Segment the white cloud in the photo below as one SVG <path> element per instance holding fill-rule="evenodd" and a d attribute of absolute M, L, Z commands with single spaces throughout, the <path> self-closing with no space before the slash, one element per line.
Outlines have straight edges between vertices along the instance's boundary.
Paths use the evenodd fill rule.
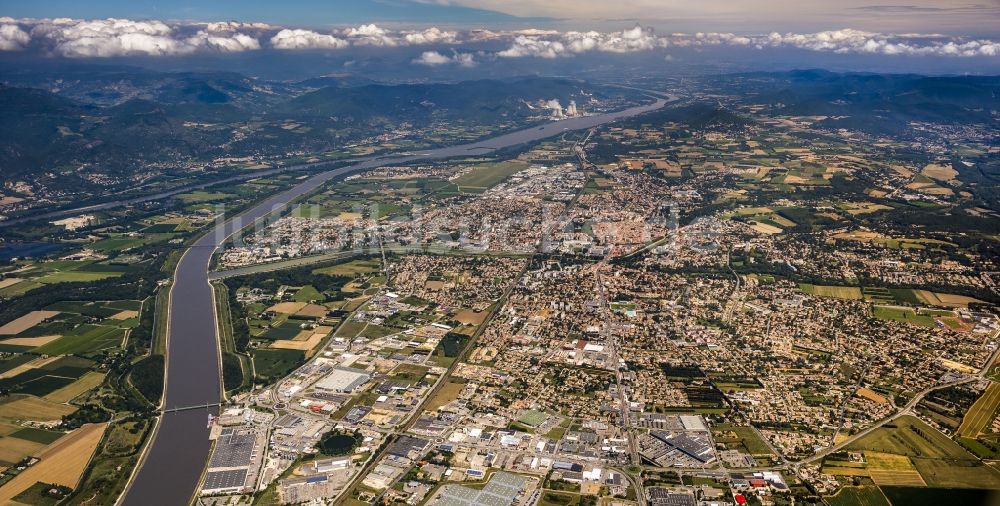
<path fill-rule="evenodd" d="M 471 53 L 456 53 L 453 57 L 453 61 L 459 65 L 463 67 L 475 67 L 478 63 Z"/>
<path fill-rule="evenodd" d="M 839 53 L 898 55 L 926 55 L 967 57 L 1000 55 L 1000 43 L 989 40 L 967 40 L 955 39 L 949 40 L 937 34 L 922 36 L 915 34 L 894 35 L 850 29 L 842 29 L 808 34 L 782 33 L 773 32 L 765 37 L 754 38 L 753 43 L 757 48 L 772 47 L 792 47 L 801 49 Z"/>
<path fill-rule="evenodd" d="M 568 55 L 567 50 L 562 42 L 528 37 L 522 35 L 516 37 L 509 48 L 498 53 L 498 56 L 507 58 L 528 57 L 553 58 Z"/>
<path fill-rule="evenodd" d="M 59 18 L 51 20 L 43 20 L 32 28 L 31 35 L 52 42 L 51 52 L 68 57 L 108 57 L 132 55 L 145 55 L 152 56 L 189 54 L 201 50 L 232 52 L 260 49 L 259 41 L 251 36 L 228 29 L 208 31 L 202 30 L 190 36 L 178 35 L 171 26 L 159 21 L 136 21 L 124 19 L 78 20 Z"/>
<path fill-rule="evenodd" d="M 209 48 L 224 52 L 238 52 L 250 50 L 257 50 L 261 48 L 258 39 L 242 33 L 236 33 L 221 35 L 212 34 L 206 31 L 200 31 L 192 37 L 185 39 L 185 42 L 196 48 Z"/>
<path fill-rule="evenodd" d="M 215 22 L 203 23 L 207 32 L 231 32 L 243 30 L 246 31 L 260 31 L 273 30 L 279 28 L 265 23 L 253 22 L 255 23 L 247 23 L 241 22 L 230 21 L 226 22 Z"/>
<path fill-rule="evenodd" d="M 439 66 L 449 64 L 456 64 L 465 67 L 474 67 L 477 63 L 471 53 L 462 53 L 454 52 L 453 56 L 448 56 L 436 51 L 424 51 L 421 56 L 411 61 L 415 64 L 430 66 Z"/>
<path fill-rule="evenodd" d="M 0 26 L 0 51 L 14 51 L 23 49 L 30 41 L 30 35 L 16 24 L 4 24 Z"/>
<path fill-rule="evenodd" d="M 282 29 L 269 40 L 273 47 L 279 49 L 334 49 L 346 47 L 349 42 L 331 35 L 321 34 L 310 30 L 296 29 Z"/>
<path fill-rule="evenodd" d="M 458 33 L 454 31 L 445 31 L 436 27 L 432 27 L 422 31 L 408 32 L 403 34 L 403 39 L 407 44 L 412 45 L 441 44 L 455 44 L 458 40 Z"/>
<path fill-rule="evenodd" d="M 421 56 L 413 60 L 413 63 L 428 66 L 437 66 L 446 64 L 451 62 L 451 58 L 436 51 L 426 51 L 421 54 Z"/>
<path fill-rule="evenodd" d="M 584 32 L 569 31 L 555 36 L 541 31 L 519 30 L 508 48 L 497 54 L 503 57 L 529 57 L 552 58 L 595 51 L 619 53 L 631 53 L 670 47 L 730 46 L 739 47 L 751 47 L 759 49 L 785 47 L 842 54 L 923 55 L 966 57 L 981 56 L 1000 56 L 1000 43 L 984 39 L 968 40 L 936 34 L 923 35 L 910 33 L 899 35 L 847 29 L 802 34 L 773 32 L 766 35 L 739 35 L 731 33 L 701 32 L 692 34 L 676 33 L 664 36 L 657 35 L 650 29 L 637 26 L 628 30 L 607 33 L 594 31 Z"/>
<path fill-rule="evenodd" d="M 354 28 L 349 28 L 343 31 L 343 35 L 356 45 L 387 46 L 394 46 L 398 45 L 398 41 L 390 35 L 388 31 L 373 24 L 367 24 Z"/>
<path fill-rule="evenodd" d="M 556 58 L 596 52 L 629 53 L 662 50 L 666 48 L 699 47 L 793 48 L 802 50 L 849 54 L 898 55 L 956 57 L 1000 57 L 1000 43 L 992 40 L 919 33 L 891 34 L 852 29 L 831 30 L 812 33 L 739 34 L 719 32 L 657 34 L 651 29 L 639 26 L 619 31 L 559 31 L 547 29 L 525 29 L 513 31 L 496 31 L 483 29 L 449 30 L 433 27 L 424 29 L 392 30 L 373 24 L 365 24 L 325 34 L 310 30 L 283 28 L 263 23 L 223 22 L 201 23 L 170 23 L 154 20 L 105 19 L 101 20 L 51 19 L 16 19 L 0 16 L 0 52 L 36 47 L 49 53 L 70 57 L 106 57 L 128 55 L 181 55 L 199 52 L 242 52 L 262 49 L 261 39 L 270 41 L 270 47 L 277 49 L 332 49 L 356 46 L 433 46 L 413 62 L 428 65 L 456 64 L 470 66 L 487 53 L 440 52 L 440 46 L 474 45 L 489 41 L 506 44 L 506 48 L 489 55 L 505 58 Z"/>

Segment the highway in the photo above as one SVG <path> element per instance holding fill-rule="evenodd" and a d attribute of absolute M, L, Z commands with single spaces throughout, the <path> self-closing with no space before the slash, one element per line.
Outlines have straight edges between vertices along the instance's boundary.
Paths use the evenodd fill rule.
<path fill-rule="evenodd" d="M 211 447 L 208 437 L 207 415 L 218 413 L 218 407 L 170 412 L 174 408 L 218 403 L 221 395 L 220 353 L 213 291 L 209 281 L 209 265 L 213 254 L 230 236 L 302 196 L 343 175 L 382 166 L 484 154 L 558 135 L 566 131 L 585 129 L 659 109 L 678 98 L 657 96 L 653 103 L 616 112 L 556 121 L 477 142 L 392 157 L 373 157 L 360 160 L 356 163 L 317 174 L 289 189 L 268 198 L 241 214 L 218 225 L 193 243 L 184 253 L 176 268 L 170 294 L 167 328 L 166 374 L 162 409 L 169 412 L 161 414 L 147 447 L 119 502 L 125 505 L 177 505 L 190 503 L 195 496 Z"/>

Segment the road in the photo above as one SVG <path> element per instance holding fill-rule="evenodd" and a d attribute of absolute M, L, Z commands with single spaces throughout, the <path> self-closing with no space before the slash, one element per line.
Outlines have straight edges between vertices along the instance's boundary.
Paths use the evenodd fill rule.
<path fill-rule="evenodd" d="M 621 345 L 619 338 L 618 326 L 614 321 L 604 282 L 601 278 L 601 270 L 607 261 L 607 257 L 594 267 L 596 297 L 599 299 L 604 322 L 601 331 L 603 340 L 610 349 L 610 357 L 615 368 L 616 388 L 619 401 L 619 408 L 622 419 L 623 430 L 628 441 L 631 462 L 633 466 L 641 466 L 641 458 L 639 454 L 632 425 L 631 410 L 623 379 L 621 364 Z M 636 490 L 636 495 L 641 502 L 645 502 L 645 497 L 641 475 L 635 480 Z"/>
<path fill-rule="evenodd" d="M 488 154 L 500 149 L 523 144 L 558 135 L 569 130 L 585 129 L 659 109 L 677 97 L 657 97 L 653 103 L 616 112 L 557 121 L 477 142 L 393 157 L 373 157 L 315 175 L 289 189 L 268 198 L 237 216 L 220 224 L 192 244 L 184 253 L 175 270 L 168 311 L 166 368 L 163 409 L 215 403 L 221 398 L 220 352 L 213 290 L 209 282 L 209 265 L 213 254 L 231 235 L 300 197 L 343 175 L 382 166 L 429 160 Z M 174 505 L 190 503 L 195 496 L 211 446 L 208 438 L 207 415 L 218 413 L 218 407 L 162 414 L 134 474 L 118 503 L 126 505 Z"/>
<path fill-rule="evenodd" d="M 811 463 L 821 459 L 831 453 L 838 451 L 888 423 L 902 416 L 914 414 L 913 408 L 930 392 L 978 380 L 985 378 L 1000 355 L 1000 347 L 988 357 L 984 366 L 977 374 L 949 382 L 933 385 L 919 392 L 901 409 L 889 417 L 855 434 L 841 442 L 821 451 L 810 457 L 799 461 L 796 465 Z"/>

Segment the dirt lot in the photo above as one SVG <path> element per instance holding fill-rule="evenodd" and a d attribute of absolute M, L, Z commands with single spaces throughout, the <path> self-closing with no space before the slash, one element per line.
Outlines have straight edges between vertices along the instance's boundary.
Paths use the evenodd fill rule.
<path fill-rule="evenodd" d="M 139 315 L 138 311 L 130 310 L 125 310 L 109 317 L 109 319 L 114 320 L 120 321 L 125 320 L 136 317 Z"/>
<path fill-rule="evenodd" d="M 468 310 L 463 310 L 456 314 L 455 319 L 463 324 L 474 325 L 480 325 L 488 315 L 487 311 L 476 312 Z"/>
<path fill-rule="evenodd" d="M 0 281 L 0 289 L 8 287 L 23 281 L 23 279 L 19 278 L 15 278 L 6 278 Z"/>
<path fill-rule="evenodd" d="M 298 316 L 310 317 L 317 318 L 321 318 L 327 315 L 328 310 L 323 306 L 318 305 L 314 304 L 308 304 L 294 313 Z"/>
<path fill-rule="evenodd" d="M 0 327 L 0 335 L 14 335 L 22 332 L 49 318 L 54 317 L 60 313 L 57 311 L 36 310 L 31 312 Z"/>
<path fill-rule="evenodd" d="M 293 314 L 299 311 L 304 308 L 308 304 L 305 302 L 282 302 L 269 307 L 268 311 L 285 314 Z"/>
<path fill-rule="evenodd" d="M 2 341 L 2 344 L 9 345 L 38 347 L 44 345 L 61 337 L 63 337 L 58 335 L 51 335 L 47 336 L 14 338 L 7 339 Z"/>

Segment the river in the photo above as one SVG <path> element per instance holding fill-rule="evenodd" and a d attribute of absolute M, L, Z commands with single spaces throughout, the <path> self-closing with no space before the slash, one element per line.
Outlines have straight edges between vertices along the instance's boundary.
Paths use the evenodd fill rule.
<path fill-rule="evenodd" d="M 672 99 L 657 98 L 654 103 L 605 114 L 561 120 L 476 142 L 399 156 L 362 159 L 357 163 L 317 174 L 283 192 L 270 197 L 236 217 L 217 226 L 189 247 L 177 265 L 170 294 L 164 402 L 164 410 L 218 403 L 221 397 L 219 351 L 214 300 L 208 277 L 210 260 L 215 250 L 235 231 L 270 213 L 275 207 L 283 205 L 341 175 L 388 165 L 482 154 L 558 135 L 566 131 L 584 129 L 659 109 Z M 193 499 L 211 448 L 207 423 L 208 414 L 218 414 L 218 407 L 167 412 L 162 415 L 137 471 L 119 502 L 129 506 L 167 505 L 172 506 L 187 504 Z"/>

